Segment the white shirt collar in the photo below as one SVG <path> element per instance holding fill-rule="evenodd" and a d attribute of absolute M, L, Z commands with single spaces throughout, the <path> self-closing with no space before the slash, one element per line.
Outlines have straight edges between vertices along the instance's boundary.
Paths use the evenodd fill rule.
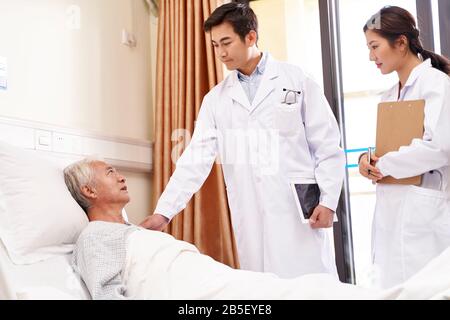
<path fill-rule="evenodd" d="M 266 65 L 268 55 L 266 53 L 262 53 L 262 56 L 256 68 L 252 74 L 248 76 L 242 73 L 238 70 L 235 71 L 237 71 L 238 79 L 241 81 L 249 80 L 250 78 L 254 77 L 255 74 L 261 75 L 264 73 Z"/>

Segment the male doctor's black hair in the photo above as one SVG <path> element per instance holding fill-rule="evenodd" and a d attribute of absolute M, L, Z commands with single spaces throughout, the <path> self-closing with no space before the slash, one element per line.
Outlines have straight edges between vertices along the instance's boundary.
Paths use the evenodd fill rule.
<path fill-rule="evenodd" d="M 370 30 L 388 40 L 391 46 L 393 47 L 402 35 L 407 38 L 410 51 L 416 55 L 420 54 L 424 60 L 430 59 L 433 67 L 449 75 L 450 75 L 450 61 L 445 57 L 424 49 L 419 37 L 420 33 L 416 26 L 416 22 L 411 13 L 404 9 L 396 6 L 386 6 L 370 18 L 363 28 L 364 32 Z"/>
<path fill-rule="evenodd" d="M 205 32 L 210 32 L 212 28 L 226 22 L 232 26 L 235 33 L 238 34 L 243 42 L 248 33 L 253 30 L 254 30 L 258 36 L 258 23 L 256 15 L 246 2 L 232 2 L 223 5 L 215 9 L 211 16 L 206 20 L 204 24 L 204 28 Z"/>

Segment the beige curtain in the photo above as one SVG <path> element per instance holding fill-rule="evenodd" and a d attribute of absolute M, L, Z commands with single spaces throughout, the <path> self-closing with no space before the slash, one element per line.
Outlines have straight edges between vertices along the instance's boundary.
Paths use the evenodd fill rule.
<path fill-rule="evenodd" d="M 215 58 L 209 35 L 203 32 L 203 23 L 216 6 L 216 0 L 161 0 L 160 5 L 158 39 L 156 96 L 156 108 L 154 162 L 153 205 L 155 205 L 175 168 L 171 158 L 174 149 L 181 141 L 171 141 L 172 132 L 178 129 L 185 129 L 192 135 L 195 121 L 205 94 L 222 79 L 221 63 Z M 184 211 L 176 216 L 166 230 L 175 237 L 195 244 L 201 252 L 235 268 L 239 267 L 228 207 L 222 171 L 219 165 L 215 164 L 210 175 L 201 189 L 192 199 Z"/>

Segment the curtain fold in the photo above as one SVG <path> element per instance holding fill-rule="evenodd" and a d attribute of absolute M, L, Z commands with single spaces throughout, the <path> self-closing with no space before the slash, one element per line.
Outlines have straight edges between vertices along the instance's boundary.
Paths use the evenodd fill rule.
<path fill-rule="evenodd" d="M 195 120 L 198 114 L 204 95 L 223 79 L 220 61 L 215 58 L 209 34 L 203 32 L 203 23 L 216 7 L 216 0 L 161 0 L 160 5 L 158 32 L 155 131 L 154 159 L 152 199 L 154 207 L 176 166 L 172 161 L 172 154 L 179 156 L 184 149 L 184 144 L 193 133 Z M 239 267 L 227 200 L 225 186 L 220 165 L 216 163 L 200 191 L 195 194 L 183 212 L 173 218 L 166 231 L 178 239 L 187 241 L 196 245 L 202 253 L 206 254 L 223 263 L 235 268 Z M 189 136 L 183 136 L 183 129 L 187 130 Z"/>

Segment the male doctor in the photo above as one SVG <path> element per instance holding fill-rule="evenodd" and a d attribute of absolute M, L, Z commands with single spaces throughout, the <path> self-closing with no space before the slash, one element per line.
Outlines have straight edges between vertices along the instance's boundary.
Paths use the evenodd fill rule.
<path fill-rule="evenodd" d="M 292 278 L 303 274 L 323 272 L 337 275 L 334 257 L 334 251 L 326 229 L 331 227 L 341 191 L 345 168 L 345 157 L 340 145 L 340 133 L 335 119 L 319 86 L 298 67 L 274 60 L 269 54 L 260 52 L 257 46 L 258 34 L 257 17 L 248 5 L 241 3 L 228 3 L 217 8 L 204 24 L 205 31 L 210 32 L 215 53 L 232 73 L 205 96 L 198 117 L 192 140 L 178 161 L 176 169 L 158 202 L 154 213 L 143 222 L 142 226 L 149 229 L 160 230 L 179 212 L 183 210 L 194 193 L 198 191 L 209 174 L 218 154 L 223 169 L 232 221 L 241 269 L 270 272 L 285 278 Z M 320 190 L 320 201 L 313 211 L 308 223 L 302 223 L 291 184 L 306 184 L 317 183 Z"/>

